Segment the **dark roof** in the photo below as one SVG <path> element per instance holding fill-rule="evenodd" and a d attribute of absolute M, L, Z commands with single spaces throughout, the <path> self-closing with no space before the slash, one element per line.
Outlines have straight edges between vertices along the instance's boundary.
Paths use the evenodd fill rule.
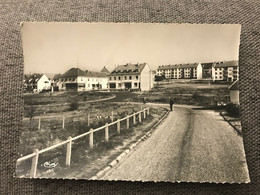
<path fill-rule="evenodd" d="M 234 67 L 238 66 L 238 61 L 224 61 L 222 62 L 216 62 L 214 65 L 214 67 L 218 68 L 225 67 Z"/>
<path fill-rule="evenodd" d="M 103 72 L 97 72 L 87 71 L 89 70 L 85 71 L 85 72 L 78 68 L 72 68 L 68 70 L 68 71 L 61 75 L 59 74 L 55 75 L 54 79 L 55 78 L 59 78 L 74 77 L 82 76 L 85 77 L 107 77 L 107 74 L 109 73 Z"/>
<path fill-rule="evenodd" d="M 24 78 L 24 82 L 28 84 L 36 84 L 39 79 L 44 75 L 42 74 L 34 74 L 32 75 L 25 75 Z"/>
<path fill-rule="evenodd" d="M 81 76 L 85 76 L 85 72 L 78 68 L 72 68 L 70 69 L 61 76 L 62 77 L 74 77 Z"/>
<path fill-rule="evenodd" d="M 213 64 L 214 63 L 201 63 L 202 67 L 205 69 L 211 69 Z"/>
<path fill-rule="evenodd" d="M 227 89 L 232 90 L 239 90 L 239 80 L 237 80 Z"/>
<path fill-rule="evenodd" d="M 143 63 L 141 64 L 132 64 L 120 65 L 115 68 L 109 75 L 123 75 L 137 73 L 141 73 L 144 68 L 146 64 L 147 63 Z"/>
<path fill-rule="evenodd" d="M 110 73 L 108 69 L 104 66 L 100 72 L 109 73 Z"/>
<path fill-rule="evenodd" d="M 179 65 L 175 64 L 177 65 L 163 65 L 158 67 L 158 70 L 162 70 L 171 69 L 178 68 Z"/>
<path fill-rule="evenodd" d="M 199 63 L 190 63 L 188 64 L 179 64 L 169 65 L 165 65 L 159 66 L 157 70 L 165 70 L 179 68 L 195 68 L 197 67 Z"/>
<path fill-rule="evenodd" d="M 179 68 L 196 68 L 197 67 L 199 63 L 192 63 L 188 64 L 180 64 Z"/>
<path fill-rule="evenodd" d="M 63 74 L 57 74 L 55 75 L 54 75 L 53 79 L 57 79 L 63 76 L 61 75 Z"/>
<path fill-rule="evenodd" d="M 93 72 L 89 71 L 85 73 L 85 76 L 88 77 L 107 77 L 108 74 L 105 72 Z"/>

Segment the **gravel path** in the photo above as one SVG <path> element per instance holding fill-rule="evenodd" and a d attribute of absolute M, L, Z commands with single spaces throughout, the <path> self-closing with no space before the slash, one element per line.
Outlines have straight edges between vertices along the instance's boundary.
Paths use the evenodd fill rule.
<path fill-rule="evenodd" d="M 227 182 L 231 183 L 238 182 L 249 182 L 249 178 L 243 145 L 242 138 L 236 133 L 232 127 L 227 124 L 219 114 L 213 111 L 194 109 L 187 107 L 176 107 L 174 111 L 170 113 L 166 120 L 155 130 L 151 137 L 139 145 L 123 162 L 106 173 L 102 180 L 121 180 L 164 181 L 169 181 L 218 182 Z"/>

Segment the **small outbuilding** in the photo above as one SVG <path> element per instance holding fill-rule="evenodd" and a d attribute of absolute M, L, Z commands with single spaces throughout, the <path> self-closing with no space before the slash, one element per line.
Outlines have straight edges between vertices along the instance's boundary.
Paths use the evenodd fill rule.
<path fill-rule="evenodd" d="M 230 91 L 230 102 L 236 104 L 240 105 L 239 104 L 239 80 L 237 80 L 228 88 Z"/>

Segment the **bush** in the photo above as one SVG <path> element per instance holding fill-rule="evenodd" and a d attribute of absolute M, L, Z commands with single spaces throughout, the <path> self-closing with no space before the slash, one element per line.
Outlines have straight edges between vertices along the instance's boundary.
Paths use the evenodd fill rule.
<path fill-rule="evenodd" d="M 238 117 L 240 114 L 239 109 L 239 105 L 231 103 L 230 103 L 226 105 L 225 108 L 225 109 L 228 114 L 228 115 Z"/>
<path fill-rule="evenodd" d="M 192 95 L 192 98 L 197 101 L 199 98 L 200 97 L 198 93 L 196 92 L 195 91 Z"/>
<path fill-rule="evenodd" d="M 78 109 L 79 105 L 79 103 L 77 102 L 74 102 L 70 103 L 70 111 L 73 111 Z"/>

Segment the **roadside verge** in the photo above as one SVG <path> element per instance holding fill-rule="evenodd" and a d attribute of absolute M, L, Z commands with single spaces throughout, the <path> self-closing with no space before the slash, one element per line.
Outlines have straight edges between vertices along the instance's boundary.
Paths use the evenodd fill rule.
<path fill-rule="evenodd" d="M 144 135 L 134 143 L 132 144 L 123 152 L 112 161 L 102 170 L 98 172 L 94 176 L 89 179 L 92 180 L 97 180 L 102 179 L 103 176 L 110 170 L 114 167 L 123 162 L 129 154 L 137 148 L 140 144 L 142 142 L 146 140 L 151 136 L 153 132 L 157 127 L 158 125 L 162 123 L 164 119 L 168 116 L 169 112 L 168 110 L 161 119 Z"/>

